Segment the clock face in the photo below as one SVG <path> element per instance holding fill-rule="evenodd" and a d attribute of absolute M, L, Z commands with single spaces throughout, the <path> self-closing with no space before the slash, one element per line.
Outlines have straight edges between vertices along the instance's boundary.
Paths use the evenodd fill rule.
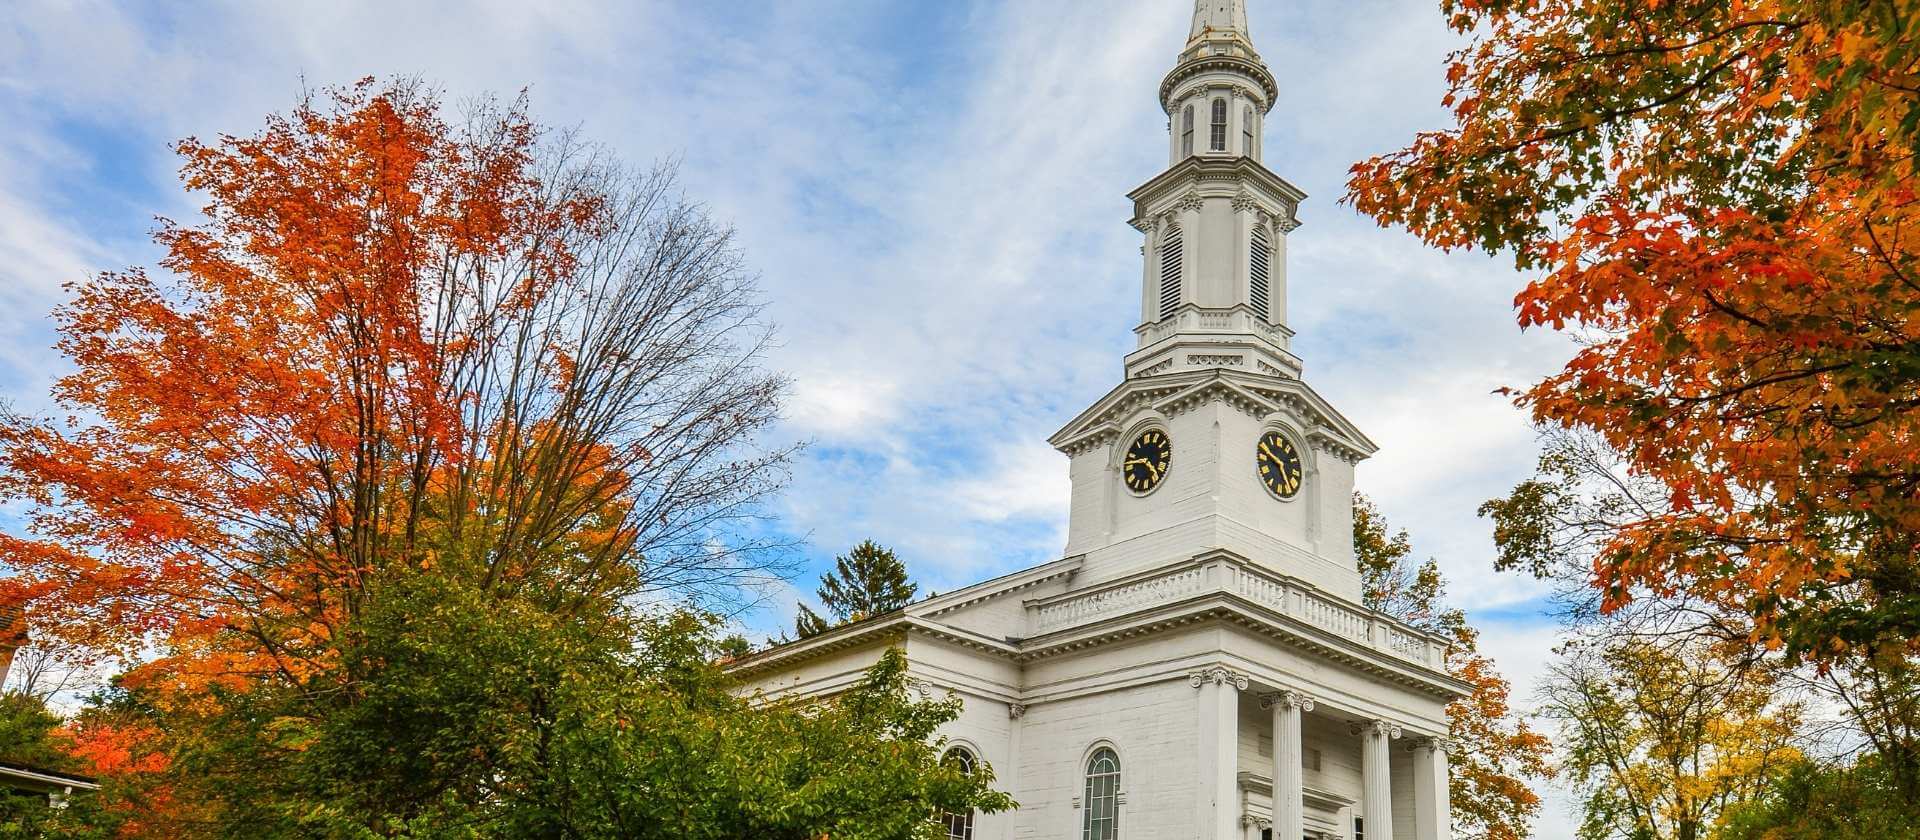
<path fill-rule="evenodd" d="M 1161 481 L 1169 469 L 1171 454 L 1171 444 L 1165 433 L 1159 430 L 1147 430 L 1139 435 L 1127 450 L 1122 466 L 1123 481 L 1133 493 L 1142 494 L 1152 491 Z"/>
<path fill-rule="evenodd" d="M 1282 499 L 1292 498 L 1300 489 L 1303 478 L 1302 458 L 1291 440 L 1278 432 L 1269 431 L 1260 439 L 1256 453 L 1256 462 L 1260 479 L 1267 489 Z"/>

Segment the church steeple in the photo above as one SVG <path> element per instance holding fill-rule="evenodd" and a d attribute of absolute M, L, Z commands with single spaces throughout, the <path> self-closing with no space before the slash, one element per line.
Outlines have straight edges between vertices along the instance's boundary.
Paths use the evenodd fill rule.
<path fill-rule="evenodd" d="M 1149 565 L 1226 550 L 1353 602 L 1361 593 L 1350 540 L 1353 464 L 1374 451 L 1371 442 L 1304 383 L 1287 324 L 1287 236 L 1296 229 L 1303 192 L 1267 168 L 1262 150 L 1263 123 L 1280 91 L 1248 35 L 1246 0 L 1198 0 L 1189 37 L 1157 91 L 1170 125 L 1168 169 L 1128 194 L 1134 204 L 1131 225 L 1143 235 L 1138 346 L 1126 356 L 1124 381 L 1049 440 L 1072 458 L 1073 493 L 1067 554 L 1085 554 L 1084 580 L 1117 578 Z"/>
<path fill-rule="evenodd" d="M 1228 367 L 1282 377 L 1297 377 L 1301 364 L 1288 350 L 1291 334 L 1286 325 L 1285 237 L 1297 226 L 1296 207 L 1305 194 L 1263 166 L 1264 121 L 1279 94 L 1275 78 L 1259 57 L 1249 34 L 1245 0 L 1196 0 L 1189 39 L 1159 87 L 1160 103 L 1168 116 L 1169 170 L 1129 195 L 1135 202 L 1133 225 L 1145 235 L 1139 349 L 1127 359 L 1128 376 L 1144 376 L 1196 367 Z"/>

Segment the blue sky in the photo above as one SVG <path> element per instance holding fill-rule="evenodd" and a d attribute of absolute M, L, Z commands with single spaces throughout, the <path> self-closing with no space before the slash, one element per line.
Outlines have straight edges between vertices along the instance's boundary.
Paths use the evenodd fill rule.
<path fill-rule="evenodd" d="M 0 21 L 0 399 L 44 410 L 47 382 L 61 370 L 47 318 L 65 283 L 101 270 L 153 264 L 152 217 L 192 218 L 196 204 L 177 187 L 171 140 L 249 132 L 308 87 L 348 82 L 363 75 L 418 75 L 446 88 L 449 100 L 527 88 L 543 122 L 577 128 L 636 163 L 677 157 L 687 190 L 736 227 L 782 332 L 770 363 L 796 379 L 781 439 L 813 442 L 775 513 L 805 544 L 814 570 L 745 621 L 761 631 L 783 626 L 831 555 L 866 537 L 897 548 L 925 587 L 942 591 L 1056 557 L 1065 540 L 1066 462 L 1043 439 L 1117 382 L 1137 314 L 1138 242 L 1124 195 L 1166 164 L 1156 88 L 1186 36 L 1186 0 L 958 2 L 399 2 L 127 4 L 25 0 Z M 1290 309 L 1307 380 L 1382 446 L 1358 482 L 1451 578 L 1453 595 L 1485 628 L 1485 643 L 1526 696 L 1553 643 L 1541 586 L 1491 572 L 1489 527 L 1473 509 L 1527 475 L 1536 451 L 1525 418 L 1491 391 L 1537 378 L 1568 353 L 1562 338 L 1515 328 L 1510 299 L 1524 281 L 1506 261 L 1477 254 L 1440 255 L 1337 204 L 1349 165 L 1444 124 L 1442 58 L 1454 44 L 1434 0 L 1252 0 L 1253 39 L 1280 81 L 1281 97 L 1267 124 L 1266 163 L 1310 194 L 1289 245 Z M 1570 837 L 1572 822 L 1555 796 L 1539 836 Z"/>

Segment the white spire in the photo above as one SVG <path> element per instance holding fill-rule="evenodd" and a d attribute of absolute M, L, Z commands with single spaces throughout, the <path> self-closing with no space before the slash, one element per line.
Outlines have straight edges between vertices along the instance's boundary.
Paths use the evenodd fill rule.
<path fill-rule="evenodd" d="M 1210 35 L 1217 37 L 1230 32 L 1237 33 L 1244 40 L 1250 41 L 1245 0 L 1196 0 L 1189 41 L 1197 40 Z"/>

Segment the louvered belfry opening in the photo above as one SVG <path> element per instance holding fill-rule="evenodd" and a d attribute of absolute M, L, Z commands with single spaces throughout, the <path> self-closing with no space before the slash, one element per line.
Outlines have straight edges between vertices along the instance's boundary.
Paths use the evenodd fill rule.
<path fill-rule="evenodd" d="M 1180 302 L 1181 294 L 1183 248 L 1181 230 L 1176 226 L 1169 229 L 1161 246 L 1161 278 L 1159 319 L 1163 320 L 1172 316 Z"/>
<path fill-rule="evenodd" d="M 1250 258 L 1249 287 L 1249 301 L 1255 312 L 1263 318 L 1270 318 L 1270 265 L 1272 250 L 1265 228 L 1256 226 L 1253 230 Z"/>
<path fill-rule="evenodd" d="M 1227 123 L 1227 103 L 1225 99 L 1214 99 L 1211 108 L 1210 141 L 1210 150 L 1217 152 L 1226 151 Z"/>

